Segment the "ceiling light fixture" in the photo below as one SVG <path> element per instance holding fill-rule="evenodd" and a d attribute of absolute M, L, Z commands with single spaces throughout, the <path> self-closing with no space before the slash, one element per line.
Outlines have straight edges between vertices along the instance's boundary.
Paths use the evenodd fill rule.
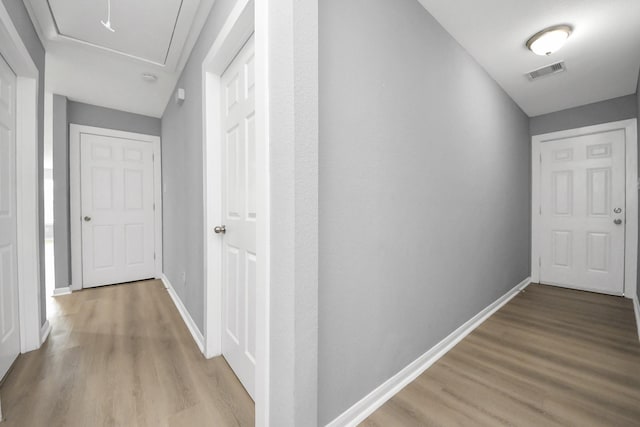
<path fill-rule="evenodd" d="M 106 22 L 101 20 L 101 24 L 107 29 L 112 32 L 115 32 L 111 25 L 111 0 L 107 0 L 108 10 L 107 18 Z"/>
<path fill-rule="evenodd" d="M 564 44 L 572 32 L 572 28 L 568 25 L 559 25 L 557 26 L 549 27 L 533 35 L 526 43 L 527 48 L 536 54 L 542 56 L 549 55 L 560 49 Z"/>

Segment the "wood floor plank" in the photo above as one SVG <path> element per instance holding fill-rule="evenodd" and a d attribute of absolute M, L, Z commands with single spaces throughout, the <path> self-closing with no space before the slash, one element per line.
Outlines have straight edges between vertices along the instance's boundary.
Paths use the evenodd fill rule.
<path fill-rule="evenodd" d="M 254 426 L 254 404 L 223 358 L 205 359 L 193 341 L 187 328 L 161 282 L 147 281 L 90 289 L 59 297 L 49 304 L 52 333 L 40 350 L 19 356 L 14 369 L 0 389 L 6 426 L 62 426 L 66 427 L 105 426 Z"/>
<path fill-rule="evenodd" d="M 629 299 L 535 284 L 527 288 L 498 311 L 442 358 L 364 421 L 362 426 L 440 426 L 463 425 L 563 426 L 640 426 L 640 349 L 632 303 Z M 473 418 L 473 422 L 466 422 L 462 417 Z"/>

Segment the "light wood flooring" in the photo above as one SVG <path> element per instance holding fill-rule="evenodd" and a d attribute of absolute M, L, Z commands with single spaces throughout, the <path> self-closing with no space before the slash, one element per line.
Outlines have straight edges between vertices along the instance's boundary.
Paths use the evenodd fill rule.
<path fill-rule="evenodd" d="M 540 285 L 530 285 L 426 371 L 362 423 L 365 427 L 384 426 L 585 426 L 640 426 L 640 343 L 638 339 L 632 302 L 627 299 Z"/>
<path fill-rule="evenodd" d="M 0 389 L 5 420 L 2 427 L 79 426 L 254 426 L 254 404 L 223 358 L 205 359 L 198 349 L 166 290 L 160 281 L 146 281 L 85 290 L 53 299 L 49 307 L 49 316 L 53 329 L 47 342 L 39 350 L 20 356 Z"/>

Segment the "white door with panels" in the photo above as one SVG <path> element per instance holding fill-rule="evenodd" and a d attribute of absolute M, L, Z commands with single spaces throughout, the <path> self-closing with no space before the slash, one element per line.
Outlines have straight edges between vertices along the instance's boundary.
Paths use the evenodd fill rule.
<path fill-rule="evenodd" d="M 625 130 L 611 131 L 545 142 L 541 144 L 540 193 L 541 236 L 540 281 L 544 283 L 622 296 L 624 289 L 625 227 L 626 219 L 625 192 Z"/>
<path fill-rule="evenodd" d="M 20 352 L 19 304 L 18 295 L 17 262 L 16 165 L 16 76 L 0 55 L 0 380 L 5 376 Z"/>
<path fill-rule="evenodd" d="M 223 134 L 221 138 L 222 168 L 222 216 L 224 223 L 214 230 L 222 236 L 222 314 L 223 320 L 222 353 L 249 394 L 253 397 L 255 380 L 256 314 L 256 184 L 255 110 L 254 45 L 252 36 L 221 77 L 221 119 Z"/>
<path fill-rule="evenodd" d="M 82 287 L 92 287 L 146 279 L 155 277 L 154 153 L 152 143 L 130 139 L 86 133 L 82 133 L 80 138 L 80 153 L 82 236 Z"/>

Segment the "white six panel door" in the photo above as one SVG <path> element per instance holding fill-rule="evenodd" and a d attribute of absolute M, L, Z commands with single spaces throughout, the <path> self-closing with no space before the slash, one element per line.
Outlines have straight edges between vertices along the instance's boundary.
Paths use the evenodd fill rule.
<path fill-rule="evenodd" d="M 625 185 L 625 139 L 624 129 L 601 133 L 546 142 L 541 146 L 541 217 L 542 229 L 540 278 L 542 283 L 552 284 L 622 296 L 624 287 Z"/>
<path fill-rule="evenodd" d="M 255 378 L 256 310 L 256 200 L 255 149 L 254 52 L 253 36 L 245 45 L 222 76 L 222 122 L 223 126 L 222 145 L 222 215 L 226 230 L 223 240 L 222 278 L 223 282 L 223 331 L 222 348 L 224 356 L 249 394 L 253 397 Z"/>
<path fill-rule="evenodd" d="M 82 246 L 83 288 L 145 279 L 155 277 L 154 247 L 155 243 L 153 148 L 151 143 L 128 139 L 83 133 L 80 140 L 81 164 Z"/>
<path fill-rule="evenodd" d="M 18 285 L 17 278 L 17 247 L 16 180 L 16 141 L 15 137 L 16 109 L 16 77 L 4 60 L 0 56 L 0 379 L 2 379 L 20 352 L 19 317 Z"/>

